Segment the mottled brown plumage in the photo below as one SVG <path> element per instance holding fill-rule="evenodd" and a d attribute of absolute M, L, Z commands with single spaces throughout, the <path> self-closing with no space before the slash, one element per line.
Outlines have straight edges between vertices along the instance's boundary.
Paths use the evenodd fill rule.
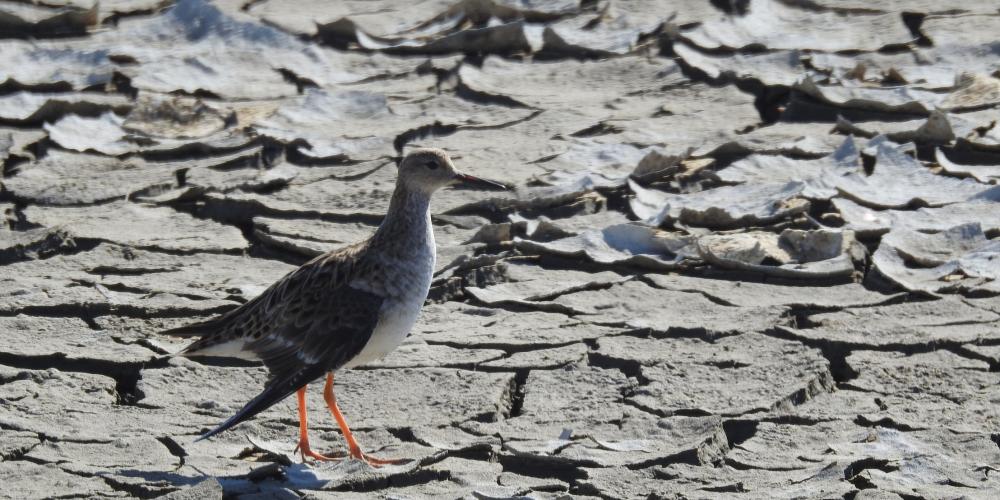
<path fill-rule="evenodd" d="M 181 351 L 184 356 L 214 355 L 213 348 L 241 341 L 242 357 L 261 360 L 269 370 L 271 378 L 264 392 L 235 417 L 204 437 L 214 435 L 260 412 L 288 396 L 300 387 L 330 371 L 338 370 L 360 352 L 369 339 L 378 321 L 383 297 L 351 286 L 351 281 L 378 268 L 371 255 L 365 252 L 371 243 L 370 239 L 317 257 L 275 283 L 259 296 L 218 318 L 166 333 L 205 335 Z M 225 355 L 226 351 L 221 349 L 218 354 Z"/>

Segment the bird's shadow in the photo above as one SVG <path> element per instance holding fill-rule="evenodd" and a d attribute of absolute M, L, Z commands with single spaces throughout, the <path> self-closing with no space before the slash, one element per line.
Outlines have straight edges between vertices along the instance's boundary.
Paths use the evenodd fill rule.
<path fill-rule="evenodd" d="M 283 488 L 320 489 L 330 483 L 332 479 L 320 477 L 315 470 L 306 464 L 293 464 L 285 466 L 278 466 L 273 473 L 254 476 L 253 472 L 248 474 L 215 476 L 207 474 L 198 474 L 186 475 L 178 472 L 148 471 L 129 469 L 117 471 L 107 475 L 141 479 L 149 485 L 182 488 L 193 486 L 207 479 L 216 479 L 222 486 L 225 494 L 243 493 L 266 489 L 266 483 L 278 484 Z"/>
<path fill-rule="evenodd" d="M 412 460 L 404 464 L 376 469 L 361 461 L 348 459 L 341 461 L 315 464 L 267 462 L 245 474 L 215 476 L 203 473 L 192 466 L 188 466 L 193 474 L 188 475 L 174 471 L 148 471 L 132 469 L 119 470 L 106 475 L 141 479 L 150 486 L 171 487 L 180 489 L 196 485 L 207 479 L 214 479 L 218 481 L 227 495 L 249 493 L 277 488 L 306 489 L 322 489 L 352 483 L 365 484 L 387 480 L 387 476 L 411 473 L 420 466 L 419 461 Z"/>

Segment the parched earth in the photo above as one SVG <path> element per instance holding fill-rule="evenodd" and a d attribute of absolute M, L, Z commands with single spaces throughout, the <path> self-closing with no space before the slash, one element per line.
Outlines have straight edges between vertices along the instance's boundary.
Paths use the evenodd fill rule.
<path fill-rule="evenodd" d="M 993 1 L 864 0 L 550 0 L 305 0 L 109 0 L 0 1 L 0 461 L 0 496 L 10 498 L 567 498 L 998 498 L 1000 490 L 1000 5 Z M 291 400 L 210 441 L 193 442 L 255 395 L 267 377 L 262 367 L 230 360 L 193 361 L 169 356 L 182 346 L 157 331 L 234 308 L 313 255 L 366 237 L 384 214 L 399 155 L 416 145 L 445 147 L 468 172 L 518 186 L 514 193 L 442 192 L 433 202 L 439 268 L 423 316 L 404 346 L 379 363 L 337 375 L 339 399 L 363 446 L 376 456 L 411 458 L 407 464 L 376 469 L 355 461 L 303 465 L 294 450 L 297 420 Z M 341 436 L 314 387 L 309 399 L 314 448 L 342 454 Z"/>

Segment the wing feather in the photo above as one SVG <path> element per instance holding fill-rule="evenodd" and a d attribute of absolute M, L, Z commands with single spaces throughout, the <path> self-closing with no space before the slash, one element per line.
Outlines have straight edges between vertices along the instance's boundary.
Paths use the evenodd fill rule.
<path fill-rule="evenodd" d="M 352 287 L 351 283 L 365 265 L 358 250 L 334 252 L 312 260 L 280 280 L 255 299 L 216 319 L 175 330 L 175 334 L 183 335 L 216 327 L 214 332 L 193 343 L 184 351 L 185 355 L 194 356 L 224 342 L 240 339 L 244 342 L 243 348 L 264 362 L 271 375 L 263 391 L 232 417 L 202 437 L 215 435 L 263 411 L 327 372 L 341 368 L 362 350 L 376 327 L 383 298 L 378 294 Z"/>

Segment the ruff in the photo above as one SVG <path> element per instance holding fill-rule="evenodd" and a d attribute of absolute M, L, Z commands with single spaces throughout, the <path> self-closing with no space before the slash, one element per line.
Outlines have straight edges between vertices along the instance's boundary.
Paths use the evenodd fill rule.
<path fill-rule="evenodd" d="M 299 449 L 303 456 L 323 460 L 332 459 L 309 449 L 305 402 L 306 385 L 326 374 L 325 399 L 346 440 L 350 456 L 377 465 L 396 462 L 375 459 L 362 453 L 337 405 L 333 390 L 333 372 L 380 359 L 398 346 L 410 331 L 426 298 L 434 270 L 436 252 L 429 207 L 432 194 L 442 187 L 458 184 L 474 187 L 505 188 L 500 184 L 459 173 L 445 152 L 435 149 L 415 149 L 400 162 L 398 179 L 386 216 L 376 232 L 367 240 L 318 256 L 275 283 L 256 298 L 217 318 L 164 332 L 175 336 L 200 337 L 180 353 L 186 356 L 229 356 L 262 361 L 272 374 L 263 391 L 236 414 L 198 439 L 211 437 L 230 428 L 297 392 L 300 428 Z"/>

